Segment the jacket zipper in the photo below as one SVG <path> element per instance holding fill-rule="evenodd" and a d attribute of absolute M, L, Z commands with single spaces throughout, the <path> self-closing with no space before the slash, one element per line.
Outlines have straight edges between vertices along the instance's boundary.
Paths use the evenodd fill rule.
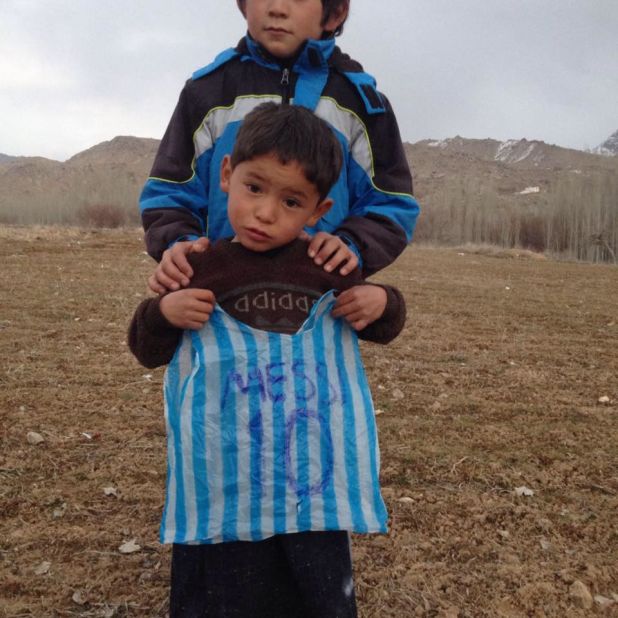
<path fill-rule="evenodd" d="M 283 99 L 283 104 L 289 104 L 290 98 L 290 72 L 288 68 L 284 68 L 282 72 L 281 82 Z"/>

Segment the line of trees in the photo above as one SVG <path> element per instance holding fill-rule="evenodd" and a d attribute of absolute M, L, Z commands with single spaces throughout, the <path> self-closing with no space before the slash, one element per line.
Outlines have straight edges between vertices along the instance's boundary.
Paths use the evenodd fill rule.
<path fill-rule="evenodd" d="M 446 245 L 477 244 L 490 244 L 508 248 L 519 247 L 586 261 L 616 263 L 618 256 L 618 174 L 604 171 L 582 174 L 564 173 L 554 182 L 540 192 L 527 195 L 500 195 L 492 188 L 473 178 L 455 177 L 445 179 L 444 185 L 422 200 L 422 212 L 415 235 L 415 241 Z"/>
<path fill-rule="evenodd" d="M 46 192 L 37 187 L 20 191 L 19 198 L 12 198 L 2 194 L 2 179 L 0 176 L 0 223 L 23 225 L 39 224 L 44 225 L 80 225 L 88 227 L 105 227 L 112 228 L 139 224 L 138 199 L 142 184 L 129 174 L 116 174 L 112 179 L 102 174 L 98 176 L 92 175 L 81 178 L 77 175 L 62 183 L 51 182 Z"/>
<path fill-rule="evenodd" d="M 556 176 L 536 194 L 516 195 L 511 191 L 501 191 L 491 180 L 465 175 L 447 175 L 421 199 L 422 211 L 415 234 L 415 241 L 454 246 L 469 243 L 494 245 L 507 248 L 519 247 L 581 260 L 616 263 L 618 259 L 618 173 L 610 170 L 595 170 L 579 174 L 566 171 Z M 49 191 L 42 198 L 40 192 L 27 192 L 16 202 L 9 202 L 0 195 L 0 223 L 80 225 L 91 227 L 115 227 L 140 224 L 137 202 L 141 185 L 132 175 L 117 173 L 112 182 L 106 176 L 82 178 Z"/>

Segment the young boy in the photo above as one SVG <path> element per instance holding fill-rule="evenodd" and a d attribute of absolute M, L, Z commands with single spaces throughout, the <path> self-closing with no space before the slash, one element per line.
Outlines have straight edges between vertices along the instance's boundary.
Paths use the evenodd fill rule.
<path fill-rule="evenodd" d="M 307 253 L 328 271 L 341 267 L 342 275 L 352 271 L 358 263 L 366 277 L 391 263 L 410 241 L 419 207 L 412 196 L 412 182 L 394 114 L 386 97 L 376 90 L 374 79 L 336 46 L 334 37 L 340 34 L 349 11 L 349 0 L 236 0 L 247 22 L 248 32 L 236 48 L 223 51 L 211 64 L 200 70 L 186 83 L 159 149 L 154 165 L 141 197 L 140 206 L 148 253 L 160 263 L 149 282 L 154 292 L 161 293 L 187 285 L 193 271 L 185 258 L 189 251 L 203 251 L 209 242 L 232 234 L 226 211 L 226 195 L 217 182 L 222 160 L 231 152 L 237 131 L 246 113 L 265 100 L 305 106 L 329 123 L 344 148 L 344 159 L 341 173 L 330 194 L 333 204 L 329 212 L 308 230 L 313 236 Z"/>
<path fill-rule="evenodd" d="M 170 617 L 213 616 L 345 618 L 356 614 L 347 530 L 376 533 L 386 530 L 386 512 L 379 492 L 378 457 L 373 410 L 355 339 L 343 325 L 345 320 L 363 338 L 386 344 L 400 332 L 405 320 L 405 302 L 395 287 L 365 284 L 358 268 L 346 276 L 319 268 L 307 255 L 307 241 L 297 238 L 304 226 L 315 224 L 333 205 L 327 194 L 342 165 L 341 147 L 328 126 L 305 108 L 267 103 L 250 112 L 239 132 L 233 152 L 222 161 L 220 185 L 229 196 L 228 207 L 234 238 L 218 240 L 208 251 L 188 255 L 194 274 L 191 287 L 144 301 L 137 309 L 129 331 L 130 350 L 148 367 L 169 363 L 165 383 L 166 417 L 168 432 L 168 488 L 161 534 L 163 542 L 173 542 Z M 336 304 L 327 292 L 340 289 Z M 209 305 L 203 314 L 200 303 Z"/>

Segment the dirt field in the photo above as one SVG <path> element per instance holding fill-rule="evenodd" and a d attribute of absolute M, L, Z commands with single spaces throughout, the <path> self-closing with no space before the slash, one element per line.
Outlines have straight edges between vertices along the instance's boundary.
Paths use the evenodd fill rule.
<path fill-rule="evenodd" d="M 382 455 L 382 484 L 392 521 L 388 536 L 353 539 L 358 602 L 361 617 L 486 617 L 618 615 L 618 268 L 447 250 L 413 248 L 380 278 L 399 286 L 408 298 L 409 318 L 405 333 L 390 347 L 364 346 L 378 417 Z M 153 264 L 144 253 L 139 231 L 93 233 L 74 230 L 0 228 L 0 595 L 0 617 L 37 616 L 166 616 L 169 549 L 157 543 L 164 489 L 165 459 L 161 396 L 162 370 L 146 371 L 133 360 L 124 341 L 128 320 L 145 290 L 145 279 Z M 119 548 L 133 539 L 139 550 L 123 554 Z"/>

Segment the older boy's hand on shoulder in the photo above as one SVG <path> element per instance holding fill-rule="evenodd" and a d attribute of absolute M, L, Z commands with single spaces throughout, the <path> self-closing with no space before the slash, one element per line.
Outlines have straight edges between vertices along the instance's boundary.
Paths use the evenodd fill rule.
<path fill-rule="evenodd" d="M 206 237 L 202 237 L 194 241 L 181 241 L 177 242 L 163 253 L 161 261 L 157 266 L 154 273 L 150 277 L 148 281 L 149 286 L 152 291 L 161 295 L 167 292 L 179 290 L 182 287 L 186 287 L 193 275 L 193 271 L 187 259 L 187 255 L 191 253 L 203 253 L 209 246 L 210 242 Z"/>
<path fill-rule="evenodd" d="M 215 299 L 214 293 L 211 290 L 192 288 L 172 292 L 162 297 L 160 303 L 160 309 L 162 314 L 173 326 L 183 329 L 199 330 L 209 319 L 214 309 Z"/>
<path fill-rule="evenodd" d="M 354 252 L 350 249 L 340 237 L 324 232 L 317 232 L 310 241 L 308 250 L 308 254 L 318 266 L 323 264 L 326 271 L 331 272 L 341 266 L 340 274 L 345 276 L 354 270 L 358 265 L 358 258 Z"/>
<path fill-rule="evenodd" d="M 332 314 L 335 318 L 342 317 L 350 324 L 352 328 L 358 331 L 362 330 L 382 316 L 386 308 L 387 300 L 387 294 L 385 289 L 377 285 L 365 284 L 352 287 L 340 293 L 337 298 Z"/>

